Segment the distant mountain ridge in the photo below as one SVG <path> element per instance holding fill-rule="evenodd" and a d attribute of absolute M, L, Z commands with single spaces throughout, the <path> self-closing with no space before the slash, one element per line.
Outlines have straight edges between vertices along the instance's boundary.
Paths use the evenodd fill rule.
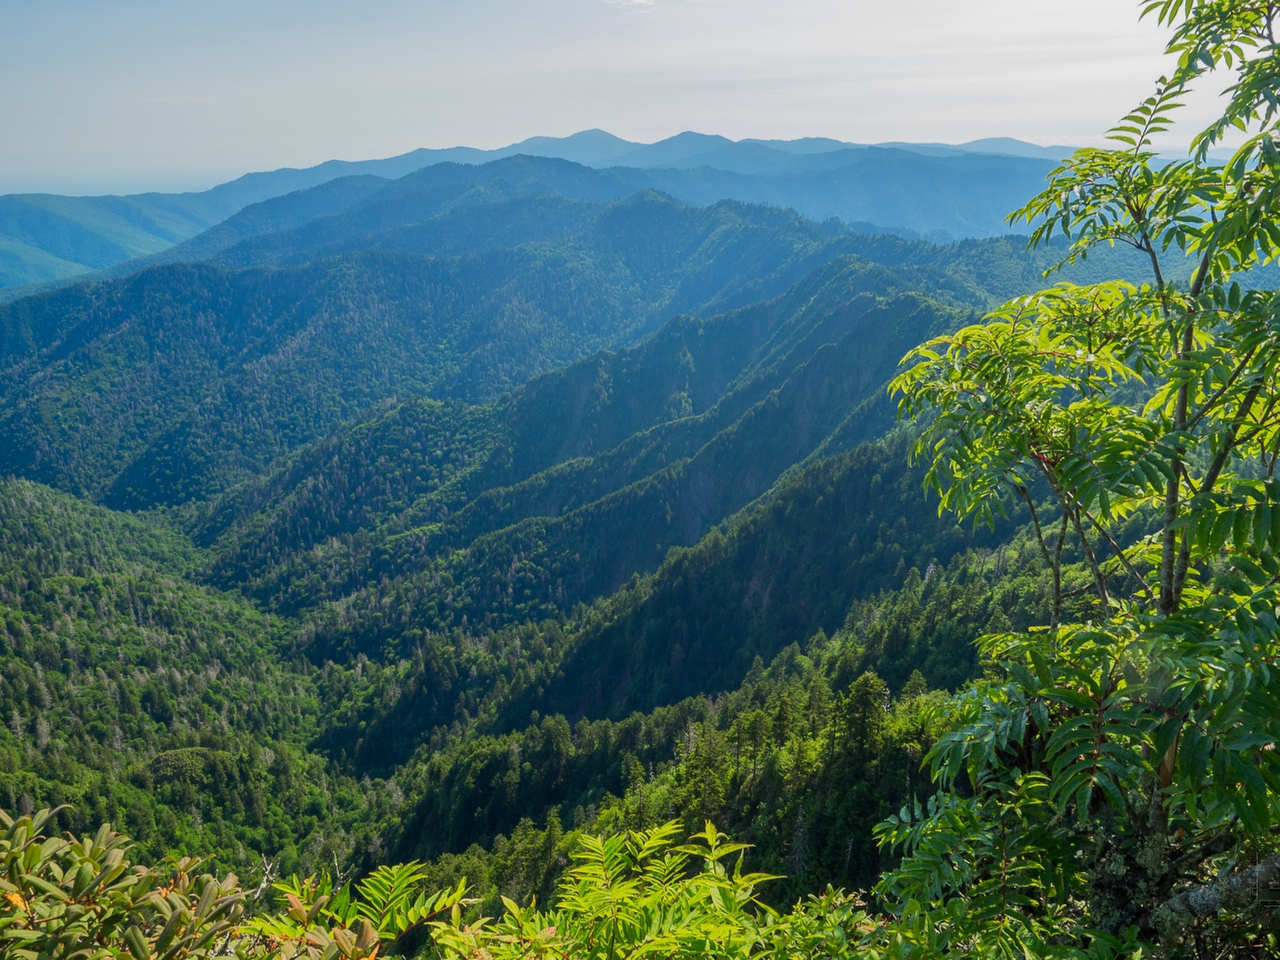
<path fill-rule="evenodd" d="M 361 161 L 332 160 L 310 168 L 251 173 L 203 192 L 93 197 L 65 197 L 46 194 L 0 195 L 0 290 L 55 283 L 161 252 L 198 235 L 249 206 L 344 178 L 372 176 L 391 181 L 439 163 L 479 165 L 518 155 L 563 159 L 595 169 L 624 168 L 634 188 L 656 186 L 687 202 L 708 204 L 724 198 L 792 206 L 811 217 L 847 216 L 848 193 L 868 190 L 856 174 L 841 176 L 837 172 L 898 163 L 902 168 L 889 178 L 900 189 L 917 170 L 910 157 L 946 162 L 974 156 L 987 158 L 995 166 L 954 188 L 984 191 L 1013 177 L 1019 185 L 1025 180 L 1027 162 L 1049 163 L 1071 151 L 1066 147 L 1040 147 L 1004 137 L 957 145 L 900 143 L 869 145 L 813 137 L 789 141 L 745 139 L 736 142 L 721 136 L 687 132 L 650 144 L 627 141 L 597 128 L 561 138 L 535 137 L 493 151 L 467 147 L 417 150 L 391 158 Z M 945 231 L 957 236 L 991 235 L 999 225 L 990 218 L 980 222 L 941 216 L 923 229 L 904 220 L 892 206 L 881 211 L 880 226 Z M 823 205 L 827 194 L 846 199 Z M 658 176 L 654 171 L 686 171 Z"/>
<path fill-rule="evenodd" d="M 436 164 L 375 189 L 370 177 L 347 178 L 254 205 L 192 240 L 146 260 L 118 265 L 110 275 L 125 275 L 151 263 L 201 260 L 237 267 L 303 263 L 315 258 L 360 249 L 391 249 L 430 255 L 448 254 L 463 233 L 484 233 L 475 218 L 487 217 L 493 205 L 546 193 L 573 200 L 611 201 L 649 188 L 693 206 L 712 206 L 725 199 L 795 210 L 817 222 L 835 217 L 860 234 L 893 232 L 910 239 L 952 239 L 940 230 L 939 224 L 963 225 L 976 236 L 1003 232 L 1003 214 L 1016 200 L 1014 191 L 1035 186 L 1043 172 L 1039 161 L 1014 160 L 990 171 L 988 158 L 967 155 L 942 161 L 896 151 L 871 151 L 843 170 L 776 177 L 752 177 L 704 167 L 688 171 L 671 168 L 591 168 L 569 161 L 518 155 L 474 166 L 451 163 Z M 501 215 L 505 233 L 523 228 L 526 241 L 555 233 L 552 221 L 520 223 Z M 900 217 L 907 227 L 889 231 L 876 225 L 890 215 Z M 968 184 L 971 180 L 989 181 L 983 191 Z"/>

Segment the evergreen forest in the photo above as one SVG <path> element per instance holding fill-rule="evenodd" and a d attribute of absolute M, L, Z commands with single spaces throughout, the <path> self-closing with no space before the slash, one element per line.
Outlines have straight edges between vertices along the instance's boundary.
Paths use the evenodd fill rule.
<path fill-rule="evenodd" d="M 520 154 L 373 172 L 354 168 L 275 196 L 246 178 L 238 212 L 184 200 L 191 224 L 105 273 L 0 306 L 0 960 L 495 958 L 1254 958 L 1280 956 L 1280 383 L 1280 297 L 1269 282 L 1280 247 L 1276 8 L 1249 0 L 1146 0 L 1140 12 L 1168 29 L 1179 66 L 1096 147 L 1042 167 L 1005 235 L 953 240 L 662 187 L 662 173 Z M 1223 113 L 1176 162 L 1151 147 L 1195 83 L 1216 72 L 1232 77 Z M 1225 164 L 1208 156 L 1230 131 L 1243 144 Z"/>

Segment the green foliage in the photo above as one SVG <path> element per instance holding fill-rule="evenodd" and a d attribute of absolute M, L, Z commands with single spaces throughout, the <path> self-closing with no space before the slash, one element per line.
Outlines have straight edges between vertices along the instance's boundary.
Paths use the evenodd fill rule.
<path fill-rule="evenodd" d="M 258 868 L 265 853 L 293 868 L 326 861 L 332 851 L 349 856 L 351 840 L 345 836 L 378 806 L 352 780 L 325 775 L 323 763 L 306 749 L 323 713 L 314 672 L 306 661 L 291 656 L 292 635 L 284 624 L 255 610 L 237 596 L 216 593 L 184 581 L 180 572 L 195 565 L 198 554 L 185 538 L 164 524 L 95 507 L 24 481 L 0 481 L 0 665 L 0 802 L 17 809 L 70 803 L 57 815 L 63 826 L 84 830 L 109 820 L 125 823 L 148 855 L 158 859 L 170 851 L 217 853 L 224 864 L 243 870 Z"/>
<path fill-rule="evenodd" d="M 550 910 L 507 902 L 507 913 L 497 921 L 464 918 L 466 884 L 430 894 L 422 887 L 429 874 L 417 863 L 381 868 L 355 885 L 335 884 L 327 874 L 276 884 L 281 909 L 241 920 L 247 898 L 234 877 L 192 876 L 198 863 L 183 859 L 161 869 L 129 864 L 127 842 L 104 825 L 93 837 L 50 838 L 41 833 L 52 815 L 46 810 L 34 817 L 11 818 L 1 811 L 4 903 L 0 908 L 0 957 L 28 960 L 44 956 L 131 957 L 135 960 L 185 960 L 209 956 L 367 960 L 402 947 L 413 934 L 429 930 L 432 954 L 442 957 L 639 957 L 657 953 L 666 956 L 818 957 L 833 947 L 841 956 L 869 942 L 876 930 L 858 901 L 830 891 L 780 915 L 759 901 L 755 890 L 771 876 L 742 872 L 744 845 L 731 843 L 710 825 L 680 844 L 676 824 L 604 838 L 584 837 Z"/>
<path fill-rule="evenodd" d="M 556 514 L 577 494 L 546 472 L 568 453 L 601 450 L 575 482 L 603 491 L 714 440 L 698 470 L 725 477 L 750 467 L 779 472 L 823 443 L 836 448 L 856 432 L 840 422 L 850 398 L 875 387 L 922 325 L 953 323 L 958 315 L 920 296 L 898 296 L 911 281 L 863 261 L 846 260 L 818 273 L 785 298 L 709 321 L 679 321 L 645 346 L 540 380 L 510 400 L 480 408 L 424 400 L 403 404 L 306 449 L 275 475 L 194 516 L 197 531 L 215 554 L 193 546 L 173 524 L 91 508 L 25 483 L 9 515 L 23 523 L 4 564 L 16 576 L 10 601 L 35 641 L 13 620 L 12 683 L 3 708 L 15 743 L 8 759 L 8 804 L 74 804 L 59 816 L 71 828 L 119 819 L 155 858 L 170 850 L 209 853 L 244 873 L 315 869 L 334 860 L 373 867 L 433 800 L 417 793 L 427 768 L 441 775 L 452 805 L 426 855 L 468 859 L 491 914 L 499 894 L 547 898 L 568 854 L 553 810 L 602 809 L 608 796 L 624 797 L 637 761 L 603 725 L 591 734 L 603 749 L 572 743 L 565 781 L 554 758 L 565 742 L 541 721 L 521 735 L 518 786 L 477 803 L 458 785 L 509 758 L 508 744 L 470 738 L 524 727 L 531 708 L 553 714 L 573 707 L 553 685 L 567 655 L 612 623 L 679 617 L 724 624 L 715 643 L 731 646 L 745 589 L 758 646 L 721 677 L 693 675 L 669 659 L 654 676 L 660 686 L 627 691 L 640 709 L 740 681 L 754 656 L 841 624 L 850 598 L 893 584 L 908 567 L 963 547 L 965 538 L 927 518 L 919 540 L 903 539 L 913 522 L 887 527 L 881 520 L 915 501 L 893 449 L 815 464 L 729 531 L 742 545 L 726 553 L 719 535 L 648 584 L 644 580 L 598 608 L 562 607 L 569 619 L 501 627 L 466 622 L 465 590 L 448 633 L 406 617 L 407 628 L 387 628 L 388 605 L 366 608 L 360 592 L 345 604 L 356 616 L 304 625 L 257 613 L 240 599 L 192 585 L 191 577 L 214 562 L 224 585 L 261 563 L 299 556 L 339 584 L 324 555 L 337 537 L 354 545 L 381 523 L 391 532 L 439 504 L 460 513 L 492 484 L 531 477 L 551 493 L 537 507 Z M 587 510 L 577 519 L 579 543 L 609 544 L 607 517 L 642 540 L 653 534 L 636 523 L 634 496 Z M 687 723 L 663 722 L 644 763 L 674 764 Z M 765 471 L 689 530 L 677 520 L 677 535 L 695 542 L 699 530 L 772 482 Z M 859 512 L 842 507 L 845 497 L 888 468 L 896 478 Z M 77 577 L 100 576 L 111 603 L 93 605 L 76 598 Z M 519 549 L 582 550 L 555 542 L 544 527 L 525 527 Z M 774 587 L 772 604 L 750 583 L 780 571 L 805 587 Z M 348 636 L 398 636 L 398 646 L 333 644 L 334 626 Z M 312 605 L 323 590 L 309 575 L 291 585 L 298 606 Z M 366 546 L 337 576 L 366 579 L 373 551 Z M 696 415 L 672 420 L 671 393 L 687 392 Z M 34 594 L 57 576 L 61 600 L 42 608 Z M 875 553 L 845 574 L 831 550 L 862 554 Z M 420 744 L 440 761 L 399 768 Z M 41 551 L 41 582 L 17 572 Z M 584 383 L 604 401 L 574 407 Z M 606 581 L 576 594 L 594 600 L 614 586 Z M 441 583 L 409 581 L 439 602 Z M 35 524 L 46 513 L 73 518 L 59 527 Z M 829 526 L 824 543 L 804 545 L 809 530 Z M 849 358 L 863 363 L 854 376 L 837 377 Z M 770 452 L 776 434 L 801 442 Z M 768 830 L 779 851 L 789 825 Z M 291 613 L 266 586 L 254 592 Z M 846 546 L 859 521 L 869 536 Z M 58 655 L 33 654 L 45 643 L 59 644 Z M 691 594 L 684 586 L 697 579 L 709 590 Z M 873 352 L 867 330 L 885 334 Z M 82 644 L 67 658 L 67 634 Z M 874 877 L 862 855 L 858 877 Z M 433 877 L 453 870 L 437 860 Z M 296 639 L 312 662 L 297 658 Z M 823 346 L 844 339 L 841 353 Z"/>
<path fill-rule="evenodd" d="M 766 894 L 774 904 L 830 884 L 852 888 L 872 886 L 887 862 L 877 852 L 871 828 L 927 786 L 918 766 L 939 732 L 935 715 L 946 695 L 934 683 L 958 686 L 981 671 L 971 643 L 994 623 L 1012 627 L 1046 622 L 1050 592 L 1033 543 L 1023 536 L 1017 549 L 972 553 L 930 570 L 927 578 L 909 571 L 904 587 L 855 603 L 840 632 L 782 650 L 769 665 L 753 665 L 740 688 L 713 698 L 699 697 L 616 721 L 543 717 L 516 733 L 471 737 L 458 744 L 443 736 L 405 767 L 406 800 L 392 824 L 391 857 L 430 857 L 439 885 L 455 882 L 463 871 L 493 912 L 496 889 L 522 904 L 535 892 L 544 902 L 562 858 L 579 831 L 650 827 L 676 817 L 690 833 L 711 817 L 751 844 L 756 867 L 788 876 Z M 546 832 L 522 818 L 546 816 Z M 492 855 L 466 846 L 475 840 L 491 847 Z M 560 840 L 560 816 L 572 830 Z M 908 665 L 920 664 L 930 671 L 928 679 Z"/>
<path fill-rule="evenodd" d="M 444 955 L 510 957 L 572 956 L 605 960 L 654 954 L 671 957 L 757 955 L 765 934 L 755 909 L 771 920 L 770 914 L 756 898 L 755 888 L 772 877 L 760 874 L 742 874 L 740 855 L 731 870 L 722 862 L 743 851 L 744 845 L 730 843 L 709 824 L 687 844 L 674 845 L 679 829 L 673 824 L 602 839 L 584 836 L 573 867 L 562 880 L 554 911 L 542 912 L 509 902 L 507 912 L 496 924 L 461 927 L 436 923 L 435 938 Z M 701 868 L 689 875 L 690 858 L 701 859 Z"/>
<path fill-rule="evenodd" d="M 304 649 L 318 660 L 338 653 L 363 664 L 361 680 L 349 669 L 332 675 L 346 687 L 327 698 L 345 705 L 331 716 L 331 751 L 343 751 L 371 772 L 385 774 L 423 742 L 439 750 L 475 720 L 496 731 L 524 726 L 531 712 L 616 717 L 739 685 L 756 655 L 771 658 L 786 645 L 841 626 L 851 604 L 902 582 L 912 567 L 926 568 L 935 558 L 944 562 L 972 542 L 964 531 L 940 520 L 915 492 L 918 477 L 904 466 L 901 445 L 871 446 L 814 463 L 694 548 L 673 553 L 653 575 L 633 580 L 618 593 L 574 612 L 569 619 L 495 629 L 441 628 L 425 617 L 441 606 L 440 590 L 457 588 L 446 579 L 391 583 L 328 611 Z M 974 662 L 962 638 L 938 655 L 938 668 L 951 653 Z M 361 639 L 345 649 L 332 643 L 335 637 Z M 970 668 L 956 662 L 951 677 L 966 677 Z M 891 525 L 884 517 L 903 516 Z"/>
<path fill-rule="evenodd" d="M 991 633 L 978 643 L 992 667 L 988 677 L 950 703 L 945 734 L 928 756 L 939 794 L 927 805 L 909 805 L 880 828 L 881 841 L 906 857 L 878 888 L 890 899 L 913 899 L 980 949 L 1048 955 L 1055 940 L 1103 951 L 1154 950 L 1166 956 L 1271 956 L 1273 906 L 1259 893 L 1280 869 L 1273 833 L 1280 779 L 1273 748 L 1277 736 L 1275 591 L 1280 572 L 1273 526 L 1279 356 L 1275 292 L 1244 289 L 1235 274 L 1275 258 L 1274 144 L 1272 8 L 1246 2 L 1146 4 L 1162 22 L 1177 24 L 1170 50 L 1181 55 L 1179 70 L 1111 133 L 1123 148 L 1079 151 L 1050 177 L 1050 186 L 1019 214 L 1038 222 L 1033 243 L 1059 229 L 1070 241 L 1066 260 L 1082 259 L 1100 244 L 1127 244 L 1150 259 L 1152 282 L 1060 286 L 1000 307 L 985 323 L 922 346 L 898 381 L 905 413 L 933 415 L 915 450 L 930 463 L 927 483 L 942 494 L 944 508 L 988 518 L 1015 497 L 1035 511 L 1033 485 L 1048 486 L 1054 517 L 1033 513 L 1036 540 L 1053 580 L 1053 614 L 1048 630 Z M 1220 66 L 1238 71 L 1223 118 L 1198 136 L 1196 159 L 1156 167 L 1149 138 L 1167 128 L 1189 81 Z M 1087 617 L 1062 617 L 1067 535 L 1083 557 L 1099 609 Z M 1258 131 L 1225 167 L 1207 166 L 1203 153 L 1232 125 L 1248 130 Z M 1185 283 L 1170 279 L 1170 250 L 1194 264 Z"/>
<path fill-rule="evenodd" d="M 375 956 L 380 948 L 393 949 L 406 934 L 463 903 L 466 886 L 462 882 L 454 889 L 428 894 L 421 888 L 428 875 L 418 863 L 379 867 L 358 883 L 336 887 L 328 873 L 300 880 L 297 876 L 273 886 L 282 895 L 285 913 L 256 915 L 237 931 L 240 938 L 250 943 L 249 951 L 284 957 L 307 957 L 316 960 L 362 960 Z"/>
<path fill-rule="evenodd" d="M 0 467 L 147 513 L 121 514 L 19 479 L 0 483 L 0 802 L 24 811 L 67 802 L 57 824 L 83 832 L 111 820 L 137 837 L 143 859 L 210 854 L 266 891 L 283 871 L 281 912 L 263 906 L 228 949 L 362 960 L 378 952 L 815 955 L 1107 955 L 1146 941 L 1257 945 L 1262 923 L 1231 887 L 1275 871 L 1273 654 L 1275 557 L 1275 295 L 1250 286 L 1270 235 L 1242 198 L 1266 195 L 1265 145 L 1240 169 L 1157 163 L 1144 144 L 1181 93 L 1177 78 L 1116 129 L 1122 148 L 1077 153 L 1026 211 L 1041 246 L 1023 255 L 1008 239 L 930 246 L 731 203 L 695 209 L 650 192 L 618 200 L 588 170 L 553 164 L 567 194 L 538 193 L 547 164 L 510 162 L 513 181 L 478 184 L 470 168 L 435 169 L 391 187 L 361 182 L 255 210 L 205 242 L 238 270 L 184 264 L 8 306 L 0 324 Z M 893 415 L 882 389 L 904 351 L 928 337 L 897 383 L 918 426 L 883 439 Z M 878 919 L 837 889 L 876 889 Z M 712 821 L 753 846 L 729 858 Z M 1069 284 L 1030 294 L 1058 261 Z"/>
<path fill-rule="evenodd" d="M 182 960 L 222 954 L 243 912 L 244 898 L 233 876 L 193 875 L 200 862 L 186 858 L 170 861 L 165 868 L 132 867 L 125 859 L 128 841 L 105 824 L 90 836 L 49 837 L 41 832 L 53 821 L 53 810 L 15 819 L 0 809 L 0 891 L 5 899 L 0 911 L 0 956 L 8 960 L 36 960 L 43 957 L 130 957 L 134 960 Z"/>

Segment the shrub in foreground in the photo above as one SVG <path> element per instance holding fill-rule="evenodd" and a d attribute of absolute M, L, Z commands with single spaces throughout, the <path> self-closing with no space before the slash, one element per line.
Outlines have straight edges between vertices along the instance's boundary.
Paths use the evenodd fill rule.
<path fill-rule="evenodd" d="M 15 818 L 0 811 L 0 960 L 182 960 L 220 956 L 321 960 L 372 960 L 382 953 L 422 953 L 448 958 L 561 958 L 611 960 L 644 957 L 790 957 L 881 956 L 888 928 L 873 922 L 857 899 L 834 891 L 800 902 L 790 913 L 775 912 L 757 898 L 756 889 L 771 876 L 742 872 L 744 845 L 731 843 L 711 826 L 682 844 L 677 823 L 607 838 L 586 837 L 549 910 L 507 902 L 503 917 L 469 919 L 466 881 L 451 890 L 427 892 L 422 863 L 382 867 L 358 883 L 335 885 L 331 877 L 293 878 L 275 885 L 279 903 L 249 912 L 266 891 L 246 892 L 234 875 L 216 876 L 199 860 L 171 858 L 159 867 L 130 863 L 128 841 L 105 824 L 93 836 L 47 836 L 54 810 Z"/>

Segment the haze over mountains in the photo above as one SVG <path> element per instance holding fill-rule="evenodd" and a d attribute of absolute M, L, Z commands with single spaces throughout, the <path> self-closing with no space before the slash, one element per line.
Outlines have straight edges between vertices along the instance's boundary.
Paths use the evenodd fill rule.
<path fill-rule="evenodd" d="M 652 144 L 637 144 L 594 129 L 564 138 L 539 137 L 491 151 L 464 147 L 418 151 L 385 160 L 328 162 L 308 169 L 253 173 L 203 192 L 84 198 L 33 194 L 0 196 L 0 289 L 63 280 L 158 254 L 207 230 L 252 204 L 341 179 L 364 177 L 393 181 L 429 166 L 443 163 L 479 165 L 518 155 L 558 158 L 600 171 L 601 183 L 613 182 L 616 196 L 650 186 L 688 203 L 703 205 L 726 199 L 790 207 L 816 220 L 832 217 L 907 234 L 960 237 L 997 235 L 1008 231 L 1003 216 L 1034 189 L 1066 148 L 1043 148 L 1009 139 L 986 140 L 955 146 L 936 144 L 859 145 L 819 138 L 790 141 L 731 140 L 689 132 Z"/>

